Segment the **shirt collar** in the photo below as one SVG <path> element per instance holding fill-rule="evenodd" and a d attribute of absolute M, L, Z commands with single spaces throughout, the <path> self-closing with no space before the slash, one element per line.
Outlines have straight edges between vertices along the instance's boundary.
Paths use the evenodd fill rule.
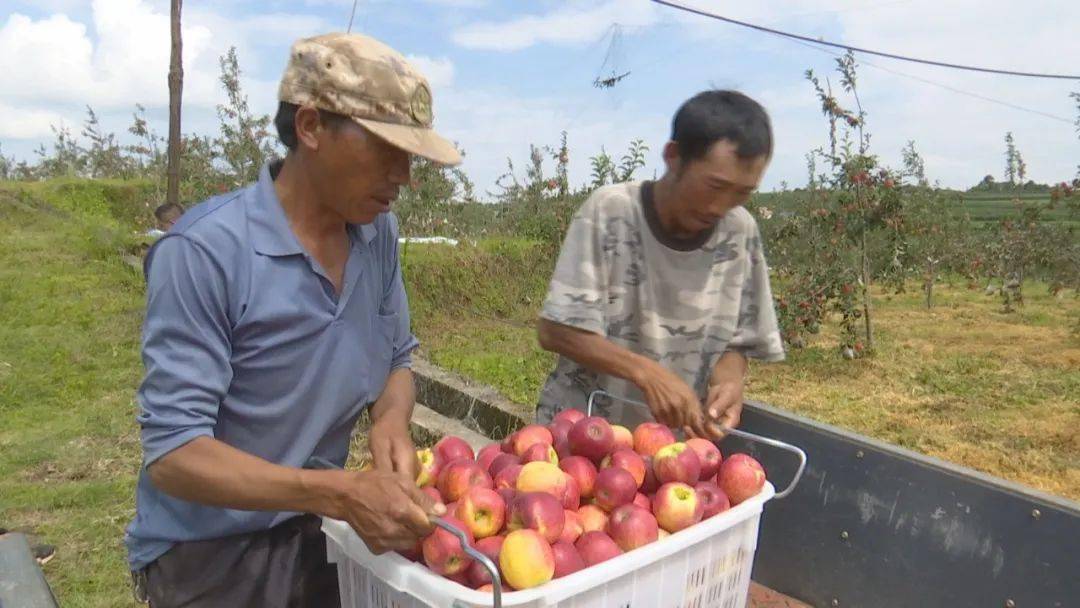
<path fill-rule="evenodd" d="M 247 207 L 247 212 L 254 249 L 260 254 L 272 256 L 300 255 L 305 252 L 293 232 L 274 188 L 274 178 L 280 169 L 282 161 L 279 159 L 265 164 L 260 171 L 259 177 L 252 190 L 252 197 Z M 369 243 L 379 234 L 375 223 L 360 225 L 350 224 L 346 226 L 355 242 L 362 239 L 365 244 Z"/>

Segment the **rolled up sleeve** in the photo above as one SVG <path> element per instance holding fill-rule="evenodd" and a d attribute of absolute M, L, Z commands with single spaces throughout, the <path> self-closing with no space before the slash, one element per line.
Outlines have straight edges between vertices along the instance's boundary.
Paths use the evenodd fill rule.
<path fill-rule="evenodd" d="M 146 375 L 137 393 L 140 409 L 137 419 L 140 425 L 145 467 L 168 453 L 201 436 L 213 436 L 220 405 L 232 380 L 230 328 L 225 277 L 220 266 L 202 246 L 182 235 L 171 235 L 156 243 L 146 262 L 147 292 L 147 307 L 143 330 L 142 355 Z"/>
<path fill-rule="evenodd" d="M 419 341 L 411 330 L 411 319 L 407 295 L 404 284 L 398 247 L 398 226 L 396 217 L 391 214 L 388 219 L 391 238 L 387 239 L 392 250 L 387 258 L 391 260 L 392 270 L 381 306 L 380 314 L 396 314 L 397 318 L 393 342 L 393 352 L 390 371 L 402 368 L 412 368 L 411 354 L 419 345 Z"/>
<path fill-rule="evenodd" d="M 777 362 L 786 358 L 776 316 L 766 260 L 759 229 L 754 222 L 746 243 L 746 248 L 748 268 L 741 291 L 738 324 L 734 335 L 728 346 L 728 350 L 733 350 L 741 353 L 747 357 L 769 362 Z"/>

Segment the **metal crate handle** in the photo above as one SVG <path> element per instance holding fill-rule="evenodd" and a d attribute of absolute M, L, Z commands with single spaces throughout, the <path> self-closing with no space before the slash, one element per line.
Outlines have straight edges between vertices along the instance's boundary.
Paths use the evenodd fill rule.
<path fill-rule="evenodd" d="M 498 568 L 492 560 L 472 546 L 464 532 L 441 517 L 430 516 L 429 520 L 432 524 L 445 530 L 458 538 L 466 554 L 483 565 L 493 580 L 494 608 L 502 608 L 502 582 Z M 312 456 L 305 464 L 304 468 L 310 469 L 341 470 L 344 468 L 319 456 Z"/>
<path fill-rule="evenodd" d="M 807 459 L 805 451 L 798 447 L 776 439 L 762 436 L 726 426 L 720 426 L 725 433 L 770 446 L 795 454 L 799 460 L 799 464 L 796 473 L 787 487 L 774 495 L 774 499 L 783 499 L 792 492 L 800 480 L 805 470 Z M 644 407 L 648 410 L 649 406 L 645 402 L 615 395 L 603 390 L 595 390 L 589 395 L 586 412 L 591 417 L 594 403 L 597 396 L 603 396 Z"/>

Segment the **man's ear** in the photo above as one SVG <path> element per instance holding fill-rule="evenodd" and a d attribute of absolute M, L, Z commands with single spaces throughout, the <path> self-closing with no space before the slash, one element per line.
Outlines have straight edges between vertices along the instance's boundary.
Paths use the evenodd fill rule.
<path fill-rule="evenodd" d="M 668 141 L 664 146 L 662 155 L 666 168 L 667 172 L 678 175 L 682 166 L 682 160 L 679 151 L 677 142 L 673 141 Z"/>
<path fill-rule="evenodd" d="M 319 149 L 319 132 L 322 127 L 321 117 L 318 110 L 314 107 L 305 105 L 298 108 L 295 117 L 295 132 L 298 145 L 314 151 Z"/>

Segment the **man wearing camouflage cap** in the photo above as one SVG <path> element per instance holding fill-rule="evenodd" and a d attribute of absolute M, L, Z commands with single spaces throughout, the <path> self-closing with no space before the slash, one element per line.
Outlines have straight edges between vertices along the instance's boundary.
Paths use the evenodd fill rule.
<path fill-rule="evenodd" d="M 415 347 L 397 251 L 397 223 L 388 211 L 400 187 L 409 182 L 411 154 L 449 165 L 461 161 L 456 148 L 432 130 L 432 95 L 427 82 L 397 51 L 361 35 L 329 34 L 296 42 L 280 87 L 276 127 L 288 154 L 263 168 L 257 182 L 238 191 L 210 199 L 190 209 L 149 252 L 145 266 L 148 294 L 142 353 L 146 372 L 138 393 L 144 460 L 137 487 L 137 510 L 125 538 L 138 596 L 155 607 L 338 606 L 338 586 L 317 515 L 348 521 L 374 552 L 411 548 L 431 530 L 429 516 L 445 512 L 415 487 L 416 455 L 408 430 L 415 397 L 409 355 Z M 373 420 L 368 440 L 375 461 L 372 472 L 303 469 L 316 458 L 344 465 L 355 421 L 366 408 Z"/>

